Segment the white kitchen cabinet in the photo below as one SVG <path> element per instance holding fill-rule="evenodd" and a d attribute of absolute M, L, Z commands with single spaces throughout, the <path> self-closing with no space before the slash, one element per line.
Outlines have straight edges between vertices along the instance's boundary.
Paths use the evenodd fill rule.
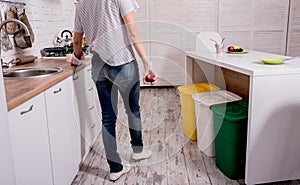
<path fill-rule="evenodd" d="M 12 110 L 8 114 L 9 120 L 9 124 L 12 148 L 13 158 L 15 171 L 16 185 L 53 185 L 51 160 L 50 151 L 48 132 L 46 110 L 44 94 L 42 93 L 24 103 Z"/>
<path fill-rule="evenodd" d="M 11 144 L 11 140 L 9 130 L 9 126 L 7 108 L 6 96 L 4 88 L 4 82 L 2 70 L 2 66 L 0 66 L 0 119 L 1 117 L 0 124 L 0 146 L 1 150 L 0 155 L 0 184 L 13 185 L 15 185 L 15 178 L 13 164 L 12 153 Z"/>
<path fill-rule="evenodd" d="M 14 166 L 17 185 L 63 185 L 70 184 L 75 176 L 81 162 L 89 152 L 90 148 L 94 143 L 101 130 L 100 124 L 101 120 L 100 111 L 100 105 L 95 86 L 91 78 L 91 65 L 74 74 L 75 75 L 60 82 L 42 93 L 31 99 L 9 112 L 8 115 Z"/>
<path fill-rule="evenodd" d="M 101 109 L 99 100 L 96 87 L 92 79 L 91 74 L 91 65 L 84 69 L 84 80 L 86 81 L 85 86 L 86 84 L 85 90 L 86 88 L 86 95 L 88 100 L 87 119 L 91 126 L 91 131 L 89 137 L 91 145 L 95 143 L 95 141 L 101 130 L 101 117 L 102 119 L 101 113 Z"/>
<path fill-rule="evenodd" d="M 91 78 L 91 66 L 89 66 L 76 73 L 73 77 L 76 101 L 78 102 L 78 107 L 79 113 L 81 141 L 81 149 L 82 157 L 85 158 L 95 141 L 101 130 L 101 114 L 99 100 L 96 92 L 96 88 Z"/>
<path fill-rule="evenodd" d="M 47 113 L 49 134 L 50 146 L 51 157 L 53 173 L 54 185 L 66 185 L 71 183 L 77 172 L 79 167 L 80 159 L 80 151 L 78 151 L 78 147 L 73 147 L 79 144 L 80 144 L 80 135 L 78 139 L 74 138 L 74 132 L 79 132 L 73 129 L 77 127 L 77 122 L 76 118 L 78 114 L 76 107 L 71 96 L 73 93 L 73 82 L 72 77 L 70 77 L 52 87 L 45 92 L 46 107 Z M 74 141 L 79 143 L 73 143 Z"/>
<path fill-rule="evenodd" d="M 101 108 L 99 99 L 96 86 L 95 85 L 92 79 L 91 74 L 91 67 L 93 66 L 88 66 L 85 71 L 85 76 L 87 77 L 86 81 L 87 79 L 90 83 L 88 88 L 87 88 L 91 96 L 90 96 L 92 100 L 92 103 L 95 108 L 93 115 L 94 119 L 96 118 L 97 119 L 96 128 L 94 132 L 96 133 L 96 136 L 100 133 L 101 129 L 101 118 L 102 120 L 101 112 Z M 96 138 L 97 137 L 93 138 L 96 139 Z"/>

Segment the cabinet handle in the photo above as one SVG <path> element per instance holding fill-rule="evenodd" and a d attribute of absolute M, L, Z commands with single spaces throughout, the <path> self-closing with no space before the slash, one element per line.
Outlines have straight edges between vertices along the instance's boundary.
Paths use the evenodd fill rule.
<path fill-rule="evenodd" d="M 62 91 L 62 90 L 61 86 L 59 89 L 53 92 L 54 94 L 58 93 Z"/>
<path fill-rule="evenodd" d="M 33 110 L 33 105 L 31 105 L 29 109 L 25 111 L 21 111 L 20 114 L 21 115 L 25 114 Z"/>
<path fill-rule="evenodd" d="M 74 80 L 78 80 L 79 78 L 79 76 L 77 76 L 72 79 Z"/>
<path fill-rule="evenodd" d="M 93 87 L 92 87 L 88 89 L 88 91 L 92 91 L 93 89 Z"/>
<path fill-rule="evenodd" d="M 94 106 L 93 106 L 88 109 L 90 110 L 94 109 Z"/>

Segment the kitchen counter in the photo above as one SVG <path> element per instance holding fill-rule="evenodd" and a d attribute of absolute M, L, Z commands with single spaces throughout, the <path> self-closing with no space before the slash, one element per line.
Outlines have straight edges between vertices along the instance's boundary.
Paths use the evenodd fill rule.
<path fill-rule="evenodd" d="M 289 57 L 274 54 L 254 51 L 250 51 L 246 54 L 230 54 L 224 53 L 220 55 L 208 52 L 201 52 L 201 54 L 195 51 L 187 52 L 187 55 L 193 58 L 205 61 L 208 63 L 236 71 L 247 75 L 256 76 L 282 75 L 287 74 L 293 74 L 297 73 L 300 74 L 300 58 L 297 58 L 286 61 L 283 65 L 267 65 L 260 61 L 259 58 L 282 57 L 288 58 Z"/>
<path fill-rule="evenodd" d="M 57 74 L 42 77 L 24 78 L 4 78 L 5 92 L 6 93 L 7 107 L 9 112 L 11 110 L 37 95 L 63 80 L 73 75 L 73 70 L 69 63 L 67 63 L 65 59 L 48 59 L 45 58 L 41 59 L 37 59 L 35 62 L 9 68 L 10 69 L 25 67 L 36 67 L 40 66 L 47 67 L 60 67 L 63 71 Z M 83 66 L 80 66 L 77 70 L 83 69 L 83 68 L 91 63 L 89 58 L 86 58 Z M 3 69 L 6 70 L 8 69 Z"/>
<path fill-rule="evenodd" d="M 192 83 L 207 82 L 212 83 L 224 89 L 237 94 L 249 101 L 246 155 L 245 183 L 250 185 L 254 184 L 296 179 L 300 179 L 300 145 L 298 144 L 300 139 L 300 87 L 299 83 L 300 77 L 300 58 L 289 60 L 280 65 L 267 65 L 258 60 L 258 58 L 265 57 L 289 57 L 261 52 L 251 51 L 247 54 L 225 54 L 218 55 L 213 53 L 192 51 L 186 53 L 186 83 Z"/>

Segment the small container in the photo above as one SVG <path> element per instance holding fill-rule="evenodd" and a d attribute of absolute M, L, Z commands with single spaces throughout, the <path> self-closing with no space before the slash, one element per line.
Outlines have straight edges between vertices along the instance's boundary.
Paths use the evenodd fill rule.
<path fill-rule="evenodd" d="M 72 58 L 72 54 L 66 54 L 66 62 L 71 62 Z"/>
<path fill-rule="evenodd" d="M 217 54 L 221 54 L 224 53 L 224 44 L 222 43 L 218 44 L 215 44 L 216 52 Z"/>

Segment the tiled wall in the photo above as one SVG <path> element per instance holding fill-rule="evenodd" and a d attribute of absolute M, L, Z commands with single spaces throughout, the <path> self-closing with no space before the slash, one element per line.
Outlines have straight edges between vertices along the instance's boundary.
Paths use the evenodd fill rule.
<path fill-rule="evenodd" d="M 35 35 L 35 40 L 32 48 L 23 49 L 15 48 L 11 50 L 4 52 L 2 49 L 2 57 L 4 61 L 8 61 L 16 57 L 24 56 L 29 55 L 33 55 L 40 56 L 40 49 L 47 47 L 53 47 L 52 41 L 56 34 L 60 34 L 63 30 L 67 29 L 72 30 L 73 26 L 75 10 L 75 0 L 17 0 L 18 2 L 22 2 L 26 4 L 24 7 L 26 12 L 32 28 Z M 0 0 L 1 6 L 1 13 L 3 17 L 6 6 L 10 6 L 8 3 L 4 3 Z M 22 11 L 22 6 L 16 5 L 20 14 Z M 10 39 L 13 43 L 12 35 Z"/>

